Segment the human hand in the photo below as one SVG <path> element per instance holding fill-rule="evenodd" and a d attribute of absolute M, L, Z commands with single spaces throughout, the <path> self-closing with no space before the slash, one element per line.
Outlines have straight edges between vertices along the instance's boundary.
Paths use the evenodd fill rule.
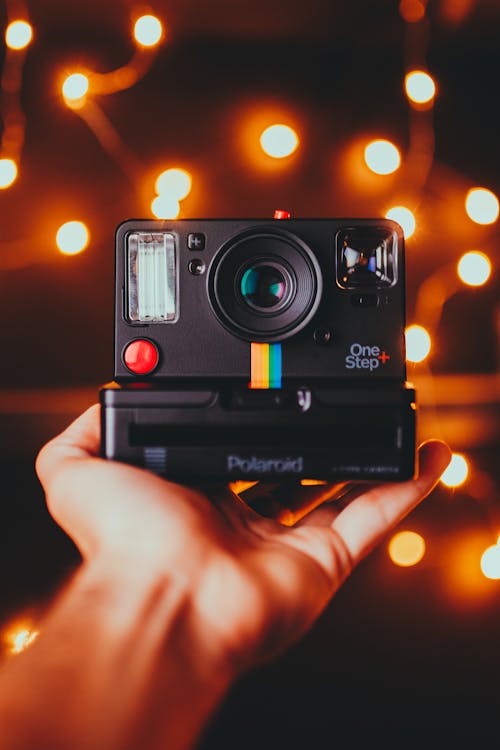
<path fill-rule="evenodd" d="M 272 657 L 288 646 L 308 629 L 353 568 L 433 489 L 450 459 L 450 448 L 440 441 L 428 441 L 419 448 L 419 476 L 410 482 L 353 488 L 342 500 L 323 503 L 291 527 L 260 515 L 226 487 L 210 495 L 173 483 L 141 469 L 99 458 L 99 408 L 96 404 L 41 450 L 36 466 L 52 516 L 76 543 L 85 559 L 102 562 L 103 568 L 143 566 L 162 574 L 187 593 L 189 626 L 195 643 L 215 663 L 236 672 Z"/>

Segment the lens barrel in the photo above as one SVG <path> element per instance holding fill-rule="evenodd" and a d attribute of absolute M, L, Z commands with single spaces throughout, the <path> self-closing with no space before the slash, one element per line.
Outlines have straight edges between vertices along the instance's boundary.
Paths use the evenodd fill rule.
<path fill-rule="evenodd" d="M 271 228 L 261 228 L 236 235 L 223 245 L 212 262 L 208 276 L 208 293 L 212 309 L 223 325 L 233 334 L 244 340 L 274 342 L 286 339 L 297 333 L 311 320 L 319 305 L 322 289 L 322 279 L 320 267 L 312 250 L 298 237 L 288 232 Z"/>

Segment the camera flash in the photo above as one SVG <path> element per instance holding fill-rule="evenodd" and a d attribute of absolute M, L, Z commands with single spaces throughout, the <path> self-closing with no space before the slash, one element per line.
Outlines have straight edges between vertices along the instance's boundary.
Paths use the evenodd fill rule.
<path fill-rule="evenodd" d="M 131 321 L 154 323 L 166 322 L 174 319 L 176 310 L 175 291 L 176 286 L 175 279 L 175 243 L 174 236 L 168 233 L 154 233 L 137 232 L 129 235 L 128 240 L 128 316 Z"/>

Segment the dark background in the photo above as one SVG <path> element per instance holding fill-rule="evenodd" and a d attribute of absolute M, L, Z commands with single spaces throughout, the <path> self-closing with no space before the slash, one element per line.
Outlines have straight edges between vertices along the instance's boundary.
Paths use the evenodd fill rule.
<path fill-rule="evenodd" d="M 96 398 L 98 387 L 112 376 L 113 240 L 116 225 L 128 217 L 149 217 L 155 176 L 165 167 L 179 165 L 193 172 L 193 191 L 182 205 L 182 217 L 271 216 L 275 208 L 286 208 L 296 216 L 378 216 L 395 202 L 410 201 L 417 217 L 417 232 L 407 243 L 408 320 L 412 322 L 418 290 L 429 276 L 470 249 L 481 249 L 493 259 L 493 276 L 483 289 L 461 288 L 444 306 L 428 364 L 408 368 L 419 394 L 419 438 L 436 435 L 466 454 L 472 468 L 468 482 L 456 491 L 440 487 L 401 525 L 424 535 L 428 552 L 418 567 L 394 567 L 383 544 L 356 570 L 308 636 L 273 664 L 255 671 L 236 686 L 208 728 L 203 747 L 303 744 L 318 747 L 382 740 L 406 747 L 424 740 L 430 747 L 455 738 L 494 740 L 498 737 L 500 583 L 484 579 L 479 570 L 480 555 L 500 534 L 498 445 L 499 381 L 498 228 L 477 226 L 466 218 L 463 206 L 466 190 L 478 184 L 499 192 L 498 34 L 500 6 L 496 1 L 431 0 L 423 24 L 405 24 L 395 2 L 334 2 L 285 0 L 153 2 L 150 7 L 165 23 L 167 34 L 150 72 L 131 89 L 99 99 L 99 104 L 123 139 L 133 167 L 125 171 L 106 153 L 81 118 L 65 106 L 57 89 L 60 76 L 80 65 L 103 72 L 122 66 L 135 51 L 129 34 L 131 4 L 114 1 L 28 2 L 36 37 L 24 66 L 22 102 L 26 117 L 26 139 L 17 183 L 0 194 L 0 298 L 1 302 L 0 435 L 3 486 L 0 537 L 0 611 L 4 624 L 24 611 L 35 615 L 79 561 L 73 545 L 49 518 L 32 466 L 40 446 Z M 434 160 L 426 183 L 416 187 L 402 177 L 359 180 L 348 170 L 346 158 L 357 141 L 377 136 L 395 140 L 405 157 L 415 119 L 403 94 L 402 81 L 409 63 L 426 64 L 437 80 L 439 91 L 433 115 Z M 249 123 L 264 111 L 292 119 L 302 140 L 297 154 L 284 164 L 252 161 L 246 152 Z M 83 254 L 68 258 L 57 253 L 53 238 L 59 224 L 75 217 L 87 222 L 92 242 Z M 6 5 L 0 6 L 1 27 L 6 21 Z"/>

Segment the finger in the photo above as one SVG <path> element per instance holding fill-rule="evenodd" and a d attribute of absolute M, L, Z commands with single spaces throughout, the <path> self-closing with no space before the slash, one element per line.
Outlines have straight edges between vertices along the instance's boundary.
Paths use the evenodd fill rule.
<path fill-rule="evenodd" d="M 444 442 L 436 440 L 429 440 L 420 446 L 418 453 L 419 472 L 417 478 L 404 483 L 384 484 L 373 488 L 359 496 L 342 511 L 333 522 L 331 526 L 336 535 L 342 539 L 354 564 L 358 562 L 393 528 L 432 491 L 451 458 L 451 451 Z"/>
<path fill-rule="evenodd" d="M 265 516 L 261 514 L 243 500 L 241 496 L 233 491 L 227 484 L 222 484 L 218 483 L 208 486 L 204 484 L 202 490 L 209 498 L 212 504 L 223 516 L 230 525 L 233 530 L 241 531 L 247 529 L 254 537 L 256 533 L 265 537 L 271 534 L 275 534 L 279 529 L 279 525 L 274 519 Z"/>
<path fill-rule="evenodd" d="M 94 404 L 82 414 L 62 432 L 46 444 L 38 454 L 36 462 L 36 472 L 41 482 L 45 486 L 53 472 L 60 463 L 61 459 L 65 457 L 86 457 L 98 455 L 100 444 L 100 408 L 99 404 Z"/>
<path fill-rule="evenodd" d="M 347 482 L 338 486 L 338 489 L 333 491 L 330 497 L 326 497 L 322 500 L 296 524 L 297 527 L 308 526 L 322 526 L 326 527 L 330 526 L 341 511 L 347 507 L 355 498 L 368 491 L 374 484 L 369 482 L 363 483 L 358 482 L 352 483 Z"/>
<path fill-rule="evenodd" d="M 311 513 L 313 509 L 337 496 L 344 490 L 346 483 L 329 484 L 325 482 L 314 484 L 303 485 L 299 480 L 290 480 L 279 483 L 271 484 L 260 482 L 255 486 L 242 493 L 243 500 L 260 515 L 277 520 L 282 524 L 288 526 L 294 525 L 307 514 Z"/>

